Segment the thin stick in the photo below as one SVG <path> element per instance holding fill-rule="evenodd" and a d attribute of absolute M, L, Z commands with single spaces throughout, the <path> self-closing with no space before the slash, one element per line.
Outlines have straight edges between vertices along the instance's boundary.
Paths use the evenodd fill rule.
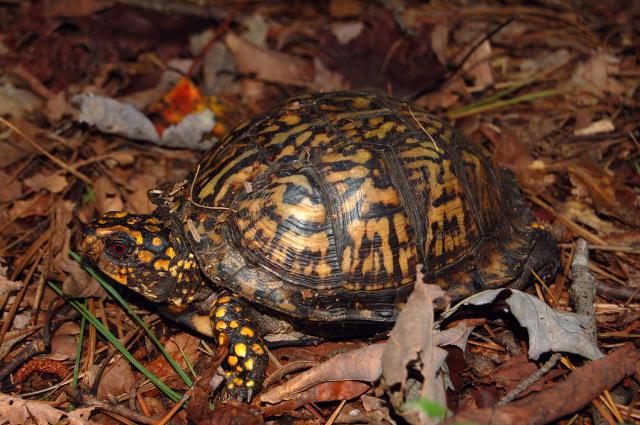
<path fill-rule="evenodd" d="M 38 144 L 27 135 L 9 121 L 2 117 L 0 117 L 0 123 L 4 124 L 8 128 L 20 136 L 31 145 L 40 152 L 61 168 L 65 170 L 79 179 L 88 185 L 91 185 L 92 183 L 90 179 L 82 173 L 74 169 L 64 162 L 47 151 Z"/>
<path fill-rule="evenodd" d="M 335 410 L 325 424 L 326 425 L 332 425 L 335 421 L 338 415 L 346 403 L 347 400 L 342 400 L 340 404 Z"/>
<path fill-rule="evenodd" d="M 417 119 L 411 108 L 411 106 L 407 104 L 410 114 L 414 120 L 425 134 L 427 134 L 429 138 L 432 142 L 437 153 L 439 150 L 439 148 L 436 142 L 432 136 L 425 128 Z"/>

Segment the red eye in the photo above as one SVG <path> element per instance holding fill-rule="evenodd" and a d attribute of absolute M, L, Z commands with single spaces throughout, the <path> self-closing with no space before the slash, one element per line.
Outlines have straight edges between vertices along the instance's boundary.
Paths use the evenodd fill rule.
<path fill-rule="evenodd" d="M 123 241 L 118 240 L 108 241 L 107 248 L 108 252 L 111 256 L 115 258 L 120 259 L 126 256 L 128 251 L 128 245 Z"/>

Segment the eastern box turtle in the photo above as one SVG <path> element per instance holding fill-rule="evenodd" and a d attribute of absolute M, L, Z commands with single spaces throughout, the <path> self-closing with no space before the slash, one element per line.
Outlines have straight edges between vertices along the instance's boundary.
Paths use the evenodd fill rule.
<path fill-rule="evenodd" d="M 441 285 L 454 300 L 485 289 L 504 286 L 519 288 L 529 282 L 532 270 L 545 277 L 556 273 L 558 248 L 547 232 L 532 225 L 529 211 L 512 173 L 496 168 L 480 147 L 473 145 L 434 115 L 400 100 L 381 95 L 352 92 L 305 95 L 286 100 L 265 113 L 238 125 L 205 155 L 185 180 L 165 190 L 151 190 L 150 197 L 159 206 L 153 215 L 138 215 L 112 211 L 89 224 L 78 247 L 85 257 L 111 278 L 158 304 L 168 315 L 229 347 L 224 364 L 226 396 L 248 399 L 260 388 L 268 361 L 262 336 L 282 330 L 287 322 L 307 333 L 329 336 L 364 335 L 390 328 L 413 288 L 418 265 L 423 266 L 424 281 Z"/>

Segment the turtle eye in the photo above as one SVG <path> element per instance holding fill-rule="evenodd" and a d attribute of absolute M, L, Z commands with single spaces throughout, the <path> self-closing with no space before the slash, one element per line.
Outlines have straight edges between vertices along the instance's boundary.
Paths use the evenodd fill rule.
<path fill-rule="evenodd" d="M 107 241 L 106 245 L 106 249 L 108 253 L 112 258 L 117 259 L 122 259 L 126 257 L 129 253 L 130 249 L 129 245 L 126 241 L 119 239 L 113 239 Z"/>

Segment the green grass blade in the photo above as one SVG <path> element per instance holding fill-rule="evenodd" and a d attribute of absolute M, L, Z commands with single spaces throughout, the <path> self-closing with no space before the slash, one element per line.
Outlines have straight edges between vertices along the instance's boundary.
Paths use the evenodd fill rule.
<path fill-rule="evenodd" d="M 160 351 L 172 367 L 181 378 L 185 382 L 187 386 L 192 386 L 193 382 L 180 366 L 166 350 L 162 343 L 157 338 L 147 325 L 130 307 L 117 290 L 104 279 L 101 274 L 91 267 L 82 263 L 81 258 L 77 253 L 70 251 L 69 253 L 72 258 L 83 266 L 107 291 L 125 310 L 128 314 L 138 325 L 142 327 L 147 335 Z"/>
<path fill-rule="evenodd" d="M 57 294 L 68 302 L 74 308 L 102 334 L 123 356 L 147 378 L 152 382 L 165 394 L 175 402 L 179 401 L 182 397 L 180 394 L 175 392 L 160 380 L 135 358 L 132 355 L 121 342 L 118 338 L 115 337 L 103 323 L 90 313 L 84 305 L 76 300 L 66 297 L 60 288 L 54 283 L 49 281 L 48 284 Z"/>
<path fill-rule="evenodd" d="M 548 97 L 555 96 L 562 93 L 562 91 L 558 89 L 550 89 L 526 94 L 509 99 L 496 101 L 491 103 L 483 103 L 478 106 L 474 104 L 473 108 L 470 108 L 471 105 L 452 111 L 447 114 L 447 117 L 452 120 L 492 110 L 497 109 L 516 104 Z"/>

